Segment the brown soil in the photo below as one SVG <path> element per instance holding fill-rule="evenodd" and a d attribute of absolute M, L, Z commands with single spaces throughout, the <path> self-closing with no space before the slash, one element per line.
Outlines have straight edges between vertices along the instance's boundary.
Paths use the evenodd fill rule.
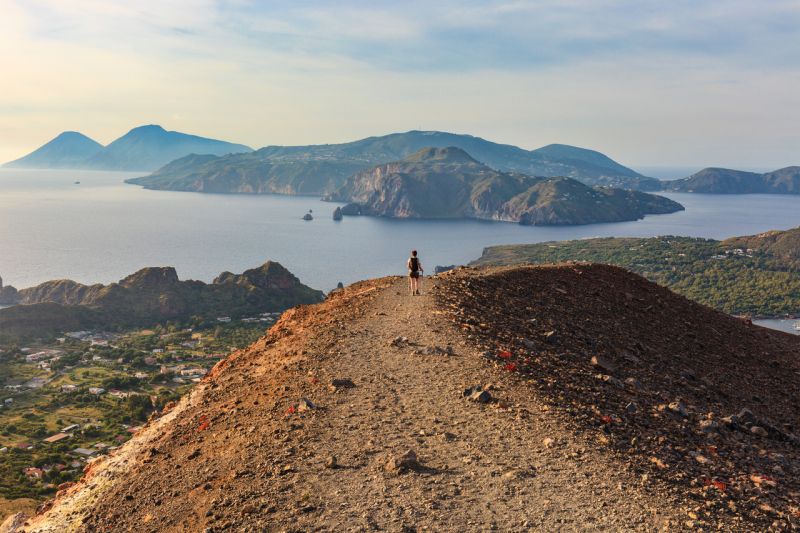
<path fill-rule="evenodd" d="M 187 399 L 147 427 L 113 455 L 94 464 L 82 483 L 63 492 L 49 510 L 28 522 L 26 531 L 249 531 L 366 530 L 639 531 L 703 527 L 733 531 L 797 528 L 799 449 L 791 434 L 798 421 L 800 339 L 750 326 L 690 302 L 618 268 L 584 265 L 475 271 L 467 268 L 426 282 L 423 296 L 408 297 L 404 279 L 388 278 L 356 284 L 329 297 L 324 304 L 290 310 L 263 340 L 221 362 Z M 756 435 L 744 421 L 730 430 L 721 419 L 748 407 L 764 433 Z M 461 394 L 476 385 L 493 396 L 488 404 L 466 400 Z M 710 412 L 717 425 L 710 433 L 699 428 Z"/>

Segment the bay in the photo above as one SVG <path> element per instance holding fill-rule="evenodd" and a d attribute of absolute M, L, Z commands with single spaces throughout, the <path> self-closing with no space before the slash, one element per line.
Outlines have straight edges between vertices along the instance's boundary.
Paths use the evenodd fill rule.
<path fill-rule="evenodd" d="M 140 174 L 116 172 L 0 169 L 0 275 L 5 283 L 21 288 L 52 279 L 70 278 L 83 283 L 111 283 L 145 266 L 175 266 L 181 278 L 209 281 L 222 271 L 240 272 L 270 259 L 280 262 L 310 286 L 328 291 L 341 281 L 346 284 L 361 279 L 403 273 L 410 249 L 417 248 L 428 273 L 437 265 L 463 264 L 480 256 L 484 246 L 609 236 L 689 235 L 716 239 L 800 226 L 800 195 L 734 195 L 666 194 L 685 206 L 687 211 L 630 222 L 579 226 L 527 227 L 509 223 L 465 220 L 398 220 L 364 217 L 348 217 L 337 223 L 331 216 L 335 205 L 312 197 L 230 195 L 151 191 L 123 183 L 123 179 Z M 313 209 L 314 221 L 302 221 L 302 215 Z"/>

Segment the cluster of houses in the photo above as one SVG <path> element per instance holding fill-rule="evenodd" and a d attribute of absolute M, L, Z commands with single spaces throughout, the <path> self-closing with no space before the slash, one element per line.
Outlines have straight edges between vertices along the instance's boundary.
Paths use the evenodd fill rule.
<path fill-rule="evenodd" d="M 748 248 L 748 249 L 737 248 L 735 249 L 727 250 L 722 254 L 717 254 L 712 256 L 712 259 L 725 259 L 731 257 L 753 257 L 753 250 Z"/>
<path fill-rule="evenodd" d="M 60 472 L 65 470 L 73 471 L 82 469 L 85 465 L 95 459 L 98 455 L 114 449 L 129 438 L 122 434 L 115 438 L 116 445 L 112 445 L 102 442 L 98 442 L 89 447 L 76 447 L 70 451 L 71 461 L 40 466 L 29 466 L 22 469 L 23 474 L 31 481 L 35 481 L 43 479 L 45 475 L 53 470 Z M 81 424 L 72 424 L 62 428 L 59 432 L 44 438 L 42 442 L 49 445 L 63 442 L 74 437 L 76 431 L 81 429 Z M 28 442 L 17 443 L 16 448 L 24 450 L 31 450 L 36 446 Z M 140 430 L 141 426 L 134 427 L 123 425 L 124 432 L 132 434 Z M 8 452 L 8 447 L 1 447 L 0 453 Z"/>
<path fill-rule="evenodd" d="M 162 365 L 160 371 L 161 374 L 173 374 L 172 382 L 180 384 L 190 382 L 198 382 L 208 373 L 208 369 L 203 367 L 182 365 L 170 366 Z"/>
<path fill-rule="evenodd" d="M 118 339 L 119 335 L 106 332 L 76 331 L 65 333 L 65 338 L 59 339 L 62 343 L 67 337 L 72 339 L 89 342 L 91 346 L 110 346 L 112 342 Z"/>

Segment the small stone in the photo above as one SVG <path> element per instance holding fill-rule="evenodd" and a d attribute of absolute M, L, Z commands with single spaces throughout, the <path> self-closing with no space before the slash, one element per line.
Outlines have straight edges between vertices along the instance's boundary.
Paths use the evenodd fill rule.
<path fill-rule="evenodd" d="M 308 411 L 318 408 L 315 404 L 306 398 L 301 398 L 297 406 L 297 412 L 303 412 Z"/>
<path fill-rule="evenodd" d="M 762 437 L 767 437 L 768 433 L 766 429 L 760 426 L 754 425 L 750 427 L 750 432 L 754 435 Z"/>
<path fill-rule="evenodd" d="M 396 474 L 401 474 L 420 467 L 416 454 L 413 450 L 409 450 L 400 456 L 391 456 L 384 465 L 384 469 L 388 472 Z"/>
<path fill-rule="evenodd" d="M 351 379 L 347 378 L 336 378 L 331 381 L 331 387 L 335 389 L 344 389 L 355 388 L 355 383 Z"/>
<path fill-rule="evenodd" d="M 338 467 L 337 459 L 336 456 L 332 455 L 327 458 L 325 463 L 325 467 L 329 469 L 334 469 Z"/>
<path fill-rule="evenodd" d="M 627 404 L 625 409 L 627 414 L 634 414 L 638 412 L 638 407 L 636 403 L 635 402 L 631 402 Z"/>
<path fill-rule="evenodd" d="M 492 401 L 492 395 L 486 390 L 480 386 L 474 386 L 464 390 L 462 395 L 469 400 L 479 403 L 488 403 Z"/>
<path fill-rule="evenodd" d="M 738 413 L 737 417 L 740 424 L 748 426 L 757 424 L 757 419 L 753 413 L 749 409 L 745 408 Z"/>
<path fill-rule="evenodd" d="M 542 443 L 544 447 L 549 448 L 553 447 L 555 442 L 553 438 L 547 437 L 543 439 Z"/>
<path fill-rule="evenodd" d="M 643 388 L 641 383 L 636 379 L 632 377 L 631 377 L 624 379 L 624 382 L 627 388 L 632 391 L 637 391 L 642 389 Z"/>
<path fill-rule="evenodd" d="M 543 334 L 544 341 L 550 344 L 554 344 L 558 341 L 558 337 L 555 330 L 551 330 Z"/>
<path fill-rule="evenodd" d="M 608 384 L 621 389 L 626 388 L 623 382 L 617 378 L 609 375 L 598 375 L 598 378 Z"/>
<path fill-rule="evenodd" d="M 704 419 L 699 422 L 699 426 L 701 431 L 705 433 L 715 433 L 719 431 L 719 424 L 715 420 L 711 419 Z"/>
<path fill-rule="evenodd" d="M 396 336 L 390 343 L 390 345 L 395 347 L 399 347 L 408 343 L 408 338 L 403 336 Z"/>
<path fill-rule="evenodd" d="M 596 355 L 592 357 L 590 362 L 594 367 L 599 368 L 608 372 L 612 373 L 616 371 L 616 366 L 603 356 Z"/>
<path fill-rule="evenodd" d="M 688 417 L 688 412 L 685 405 L 680 399 L 676 401 L 672 402 L 668 405 L 668 409 L 672 412 L 684 418 Z"/>

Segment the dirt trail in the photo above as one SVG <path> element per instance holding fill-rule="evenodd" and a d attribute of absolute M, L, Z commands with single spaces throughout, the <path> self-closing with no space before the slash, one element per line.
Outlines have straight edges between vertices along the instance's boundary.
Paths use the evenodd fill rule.
<path fill-rule="evenodd" d="M 321 305 L 293 310 L 261 341 L 225 361 L 174 410 L 153 423 L 115 455 L 94 467 L 86 482 L 60 496 L 53 509 L 31 522 L 25 531 L 438 531 L 646 531 L 683 529 L 687 516 L 685 500 L 676 488 L 651 479 L 646 483 L 610 450 L 571 429 L 563 412 L 556 412 L 522 377 L 503 371 L 484 357 L 476 339 L 457 326 L 434 297 L 442 280 L 426 279 L 422 296 L 408 296 L 404 278 L 385 278 L 353 286 Z M 464 388 L 487 384 L 495 401 L 483 404 L 463 399 Z M 417 456 L 409 471 L 399 473 L 386 468 L 387 463 L 411 450 Z M 329 387 L 333 380 L 351 379 L 353 386 Z M 310 410 L 299 409 L 302 397 L 315 404 Z"/>
<path fill-rule="evenodd" d="M 665 508 L 664 503 L 642 493 L 626 473 L 616 471 L 603 457 L 569 439 L 557 421 L 530 399 L 530 392 L 513 386 L 491 391 L 502 402 L 484 405 L 466 401 L 461 394 L 466 387 L 492 383 L 499 378 L 490 365 L 460 338 L 433 303 L 430 280 L 422 296 L 408 297 L 403 279 L 380 293 L 364 316 L 341 331 L 339 349 L 343 355 L 330 361 L 331 376 L 349 377 L 357 386 L 342 394 L 325 412 L 321 438 L 309 450 L 319 458 L 333 454 L 342 466 L 337 469 L 311 468 L 301 474 L 296 490 L 324 500 L 325 512 L 318 516 L 298 516 L 294 526 L 307 530 L 319 525 L 334 530 L 373 528 L 391 530 L 407 528 L 441 530 L 608 530 L 613 531 L 654 529 L 664 521 L 652 511 Z M 382 469 L 387 459 L 410 450 L 416 452 L 422 467 L 420 472 L 397 476 L 386 475 Z M 435 347 L 444 349 L 455 339 L 454 355 L 414 353 Z M 407 337 L 410 345 L 397 347 L 390 344 L 398 337 Z"/>

